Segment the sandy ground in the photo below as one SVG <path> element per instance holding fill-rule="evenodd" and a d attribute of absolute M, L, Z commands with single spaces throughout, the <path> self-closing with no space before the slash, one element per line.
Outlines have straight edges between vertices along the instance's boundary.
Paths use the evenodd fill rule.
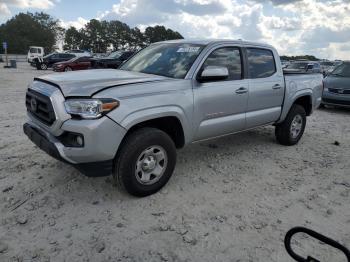
<path fill-rule="evenodd" d="M 283 246 L 284 235 L 293 226 L 307 226 L 336 239 L 350 247 L 350 110 L 330 108 L 318 110 L 309 118 L 304 136 L 297 146 L 287 147 L 276 144 L 273 127 L 260 128 L 252 131 L 192 145 L 178 152 L 178 163 L 172 179 L 162 191 L 152 196 L 140 199 L 129 196 L 113 185 L 110 177 L 96 178 L 85 177 L 73 168 L 51 158 L 34 146 L 22 132 L 22 125 L 26 120 L 24 101 L 26 86 L 35 76 L 43 73 L 32 68 L 21 62 L 18 69 L 0 69 L 0 261 L 291 261 Z M 345 261 L 341 254 L 299 235 L 299 241 L 294 245 L 304 254 L 311 254 L 323 261 Z M 340 146 L 333 144 L 337 140 Z"/>

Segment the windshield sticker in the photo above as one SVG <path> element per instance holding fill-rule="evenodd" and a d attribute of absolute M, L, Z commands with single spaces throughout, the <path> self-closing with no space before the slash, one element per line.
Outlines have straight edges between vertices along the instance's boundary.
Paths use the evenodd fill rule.
<path fill-rule="evenodd" d="M 195 53 L 199 51 L 200 47 L 182 47 L 178 49 L 177 52 L 182 53 Z"/>

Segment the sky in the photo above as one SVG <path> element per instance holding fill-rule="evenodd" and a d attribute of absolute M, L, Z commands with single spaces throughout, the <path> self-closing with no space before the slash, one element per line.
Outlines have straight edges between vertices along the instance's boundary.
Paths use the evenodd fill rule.
<path fill-rule="evenodd" d="M 245 1 L 237 0 L 90 0 L 0 0 L 0 23 L 4 22 L 19 12 L 28 12 L 43 11 L 50 14 L 61 21 L 63 27 L 73 26 L 80 28 L 91 19 L 110 20 L 116 19 L 126 23 L 132 27 L 136 26 L 141 29 L 158 24 L 163 25 L 179 32 L 186 38 L 213 38 L 240 39 L 267 43 L 275 46 L 281 55 L 294 55 L 307 54 L 314 55 L 320 58 L 350 60 L 350 0 L 251 0 Z"/>

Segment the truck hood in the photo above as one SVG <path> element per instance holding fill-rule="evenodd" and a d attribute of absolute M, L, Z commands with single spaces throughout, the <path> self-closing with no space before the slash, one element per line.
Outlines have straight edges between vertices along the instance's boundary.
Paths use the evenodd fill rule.
<path fill-rule="evenodd" d="M 149 82 L 170 80 L 171 78 L 155 75 L 122 70 L 108 69 L 96 69 L 94 70 L 85 70 L 72 72 L 58 73 L 41 76 L 34 79 L 36 81 L 44 81 L 59 87 L 65 97 L 90 97 L 98 92 L 106 89 L 112 87 L 131 84 Z"/>
<path fill-rule="evenodd" d="M 341 77 L 329 75 L 324 80 L 325 87 L 330 88 L 345 89 L 349 90 L 350 88 L 350 77 Z"/>

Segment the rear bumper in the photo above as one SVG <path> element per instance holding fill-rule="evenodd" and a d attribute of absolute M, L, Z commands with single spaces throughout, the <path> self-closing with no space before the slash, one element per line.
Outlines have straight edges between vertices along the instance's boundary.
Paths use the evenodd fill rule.
<path fill-rule="evenodd" d="M 66 146 L 60 141 L 60 137 L 56 137 L 41 127 L 30 121 L 24 124 L 23 128 L 24 132 L 32 142 L 49 155 L 54 158 L 67 163 L 71 164 L 85 174 L 91 176 L 98 176 L 110 174 L 112 169 L 112 163 L 118 148 L 126 132 L 125 130 L 107 117 L 95 120 L 69 120 L 64 123 L 61 128 L 63 131 L 81 134 L 84 138 L 84 147 L 70 147 Z"/>

